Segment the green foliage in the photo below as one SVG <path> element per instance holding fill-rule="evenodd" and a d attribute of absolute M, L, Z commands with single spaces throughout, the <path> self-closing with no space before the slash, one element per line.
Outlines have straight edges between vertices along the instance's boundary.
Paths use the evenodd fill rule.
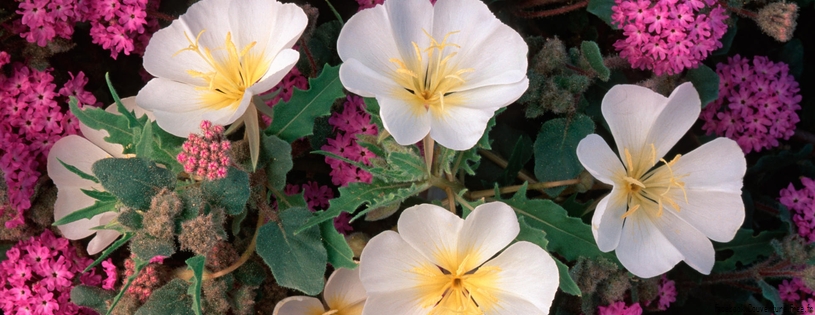
<path fill-rule="evenodd" d="M 357 267 L 357 265 L 353 258 L 354 258 L 354 254 L 343 235 L 338 232 L 334 226 L 332 221 L 328 220 L 319 224 L 319 228 L 322 236 L 322 240 L 327 252 L 328 262 L 335 268 L 344 268 L 353 269 Z"/>
<path fill-rule="evenodd" d="M 57 162 L 58 160 L 62 166 L 66 168 L 66 169 L 79 176 L 80 178 L 91 181 L 95 183 L 99 183 L 98 179 L 92 175 L 88 174 L 77 168 L 62 161 L 61 159 L 57 158 Z"/>
<path fill-rule="evenodd" d="M 613 23 L 611 18 L 612 12 L 612 8 L 615 4 L 615 0 L 590 0 L 587 7 L 587 11 L 593 14 L 608 24 L 611 28 L 616 30 L 618 29 Z"/>
<path fill-rule="evenodd" d="M 548 241 L 546 238 L 546 233 L 540 229 L 534 228 L 527 223 L 525 217 L 521 216 L 519 218 L 520 231 L 515 241 L 527 241 L 535 244 L 546 250 L 548 246 Z M 577 296 L 581 296 L 581 292 L 577 285 L 569 274 L 569 270 L 567 266 L 554 257 L 551 258 L 555 261 L 559 271 L 559 283 L 560 289 L 566 293 Z"/>
<path fill-rule="evenodd" d="M 186 260 L 185 262 L 188 267 L 188 269 L 193 271 L 193 275 L 192 282 L 189 287 L 187 293 L 192 300 L 191 308 L 195 315 L 201 315 L 202 312 L 201 307 L 201 292 L 203 277 L 204 266 L 206 259 L 204 256 L 195 256 Z"/>
<path fill-rule="evenodd" d="M 720 41 L 723 46 L 716 50 L 711 53 L 711 56 L 727 56 L 729 52 L 731 46 L 738 30 L 738 23 L 735 23 L 739 20 L 737 16 L 731 16 L 732 24 L 729 24 L 727 31 L 723 36 Z"/>
<path fill-rule="evenodd" d="M 703 64 L 700 64 L 697 68 L 688 70 L 686 77 L 693 85 L 698 92 L 700 97 L 702 106 L 703 108 L 712 102 L 719 98 L 719 77 L 715 71 Z"/>
<path fill-rule="evenodd" d="M 174 242 L 171 240 L 165 240 L 153 237 L 145 233 L 138 233 L 132 240 L 130 243 L 130 249 L 133 254 L 142 259 L 148 261 L 154 257 L 159 256 L 168 257 L 172 255 L 177 251 Z"/>
<path fill-rule="evenodd" d="M 149 158 L 152 156 L 153 144 L 153 140 L 152 123 L 146 123 L 142 129 L 142 130 L 135 142 L 135 152 L 136 156 L 145 158 Z"/>
<path fill-rule="evenodd" d="M 800 79 L 804 69 L 804 47 L 800 39 L 794 38 L 786 43 L 783 47 L 779 55 L 779 60 L 789 65 L 790 72 L 796 79 Z"/>
<path fill-rule="evenodd" d="M 85 219 L 90 219 L 99 214 L 116 210 L 115 207 L 117 201 L 116 197 L 111 194 L 106 192 L 88 191 L 82 190 L 88 195 L 96 199 L 93 205 L 75 211 L 65 216 L 53 223 L 54 226 L 62 225 Z"/>
<path fill-rule="evenodd" d="M 576 155 L 576 148 L 579 142 L 588 135 L 594 132 L 594 122 L 587 116 L 578 114 L 571 119 L 560 118 L 547 121 L 542 127 L 534 144 L 535 160 L 534 172 L 538 180 L 543 182 L 574 179 L 584 170 Z M 551 196 L 558 196 L 567 186 L 546 189 L 545 192 Z"/>
<path fill-rule="evenodd" d="M 268 183 L 273 187 L 277 189 L 284 189 L 286 182 L 286 176 L 293 166 L 291 151 L 291 145 L 287 142 L 275 136 L 268 136 L 261 133 L 260 154 L 258 168 L 265 167 Z"/>
<path fill-rule="evenodd" d="M 106 130 L 110 135 L 103 139 L 110 143 L 114 143 L 121 144 L 124 148 L 123 154 L 134 153 L 134 140 L 136 136 L 135 130 L 132 128 L 137 126 L 130 126 L 128 119 L 123 116 L 107 112 L 103 109 L 92 107 L 84 107 L 84 109 L 79 109 L 77 105 L 78 101 L 72 96 L 69 105 L 70 109 L 80 122 L 92 129 L 98 130 L 102 129 Z M 141 118 L 146 121 L 146 116 Z"/>
<path fill-rule="evenodd" d="M 149 298 L 138 310 L 134 315 L 168 314 L 179 315 L 192 315 L 196 314 L 192 310 L 192 302 L 190 296 L 187 294 L 189 286 L 187 282 L 179 278 L 175 278 L 165 285 L 151 293 Z"/>
<path fill-rule="evenodd" d="M 591 67 L 597 74 L 599 79 L 603 81 L 607 81 L 610 77 L 610 70 L 605 66 L 602 55 L 598 46 L 595 42 L 591 41 L 583 41 L 581 44 L 581 51 L 583 55 L 588 62 Z"/>
<path fill-rule="evenodd" d="M 172 190 L 176 182 L 175 175 L 168 170 L 157 166 L 154 162 L 140 158 L 107 158 L 95 162 L 92 167 L 93 173 L 99 180 L 104 189 L 114 195 L 126 206 L 138 209 L 148 209 L 152 198 L 163 188 L 168 188 Z"/>
<path fill-rule="evenodd" d="M 257 241 L 257 253 L 270 268 L 278 284 L 285 287 L 299 290 L 309 295 L 316 295 L 322 291 L 324 284 L 324 274 L 326 269 L 327 253 L 321 239 L 321 234 L 319 228 L 313 226 L 294 234 L 296 228 L 302 226 L 311 215 L 308 209 L 300 207 L 296 207 L 279 212 L 280 223 L 272 221 L 262 226 L 258 232 Z"/>
<path fill-rule="evenodd" d="M 143 260 L 138 257 L 133 257 L 134 267 L 133 274 L 123 280 L 123 284 L 120 290 L 114 298 L 110 305 L 104 315 L 109 315 L 116 306 L 121 298 L 133 282 L 138 276 L 143 269 L 149 264 L 149 260 Z M 85 272 L 87 272 L 87 268 Z"/>
<path fill-rule="evenodd" d="M 165 131 L 158 126 L 156 122 L 150 122 L 153 138 L 151 154 L 151 158 L 158 163 L 163 164 L 175 174 L 179 173 L 183 170 L 183 166 L 178 162 L 177 157 L 181 150 L 181 146 L 186 139 L 175 136 Z"/>
<path fill-rule="evenodd" d="M 138 230 L 143 228 L 143 215 L 133 209 L 129 208 L 120 209 L 118 217 L 117 215 L 116 221 L 123 226 L 128 228 L 132 230 Z"/>
<path fill-rule="evenodd" d="M 771 301 L 775 310 L 780 310 L 779 315 L 783 313 L 784 304 L 780 296 L 780 294 L 777 288 L 769 284 L 763 280 L 758 280 L 758 284 L 761 289 L 762 295 L 767 300 Z"/>
<path fill-rule="evenodd" d="M 113 298 L 115 294 L 113 291 L 105 290 L 99 287 L 91 286 L 81 284 L 72 288 L 70 292 L 71 303 L 90 308 L 99 313 L 104 313 L 107 308 L 106 301 Z"/>
<path fill-rule="evenodd" d="M 251 286 L 260 286 L 266 278 L 266 273 L 262 265 L 254 260 L 249 260 L 239 267 L 234 273 L 236 280 L 246 285 Z"/>
<path fill-rule="evenodd" d="M 598 257 L 603 257 L 619 264 L 615 256 L 611 253 L 603 253 L 598 249 L 591 231 L 591 227 L 577 218 L 569 217 L 565 210 L 550 200 L 526 199 L 527 184 L 524 184 L 511 199 L 495 198 L 515 208 L 516 213 L 526 218 L 526 222 L 532 227 L 544 231 L 548 240 L 548 248 L 570 261 L 574 260 L 581 256 L 591 259 Z"/>
<path fill-rule="evenodd" d="M 117 240 L 111 245 L 107 247 L 95 261 L 86 267 L 83 271 L 83 273 L 86 273 L 106 259 L 109 255 L 128 242 L 133 236 L 133 232 L 125 232 L 122 237 Z"/>
<path fill-rule="evenodd" d="M 797 152 L 787 150 L 783 150 L 773 154 L 766 154 L 760 158 L 753 166 L 748 167 L 745 176 L 745 185 L 754 185 L 759 187 L 763 186 L 768 179 L 783 173 L 781 170 L 792 165 L 799 165 L 809 161 L 809 156 L 813 149 L 812 144 L 807 144 Z"/>
<path fill-rule="evenodd" d="M 291 98 L 288 102 L 281 102 L 274 106 L 274 118 L 272 124 L 264 131 L 268 135 L 274 135 L 290 143 L 298 139 L 312 134 L 314 121 L 317 117 L 329 115 L 331 106 L 336 99 L 344 96 L 343 87 L 339 78 L 339 67 L 333 67 L 326 65 L 318 78 L 309 79 L 309 89 L 305 91 L 295 89 Z"/>
<path fill-rule="evenodd" d="M 737 264 L 748 265 L 755 262 L 762 256 L 767 256 L 773 251 L 773 247 L 769 244 L 771 240 L 784 237 L 786 233 L 780 230 L 772 231 L 763 231 L 753 237 L 754 231 L 750 229 L 740 229 L 736 234 L 732 241 L 725 243 L 714 243 L 714 248 L 718 251 L 723 251 L 730 250 L 734 254 L 723 261 L 717 261 L 714 266 L 713 272 L 721 272 L 734 270 L 737 268 Z"/>
<path fill-rule="evenodd" d="M 222 207 L 228 215 L 237 215 L 244 211 L 245 206 L 250 196 L 249 175 L 245 172 L 231 166 L 225 178 L 212 181 L 206 181 L 202 182 L 201 187 L 203 195 L 209 204 L 216 207 Z"/>
<path fill-rule="evenodd" d="M 580 289 L 574 280 L 570 275 L 569 271 L 569 267 L 554 257 L 553 258 L 559 271 L 559 287 L 563 292 L 571 295 L 581 297 L 582 293 Z"/>
<path fill-rule="evenodd" d="M 517 175 L 524 167 L 524 166 L 533 156 L 533 142 L 527 135 L 523 134 L 517 140 L 507 161 L 507 165 L 497 182 L 509 185 L 514 182 Z"/>
<path fill-rule="evenodd" d="M 296 66 L 302 74 L 316 73 L 317 69 L 312 69 L 312 59 L 315 65 L 323 64 L 338 65 L 341 61 L 338 55 L 336 46 L 338 35 L 342 27 L 342 23 L 336 19 L 317 26 L 312 35 L 307 41 L 307 46 L 309 50 L 310 56 L 305 53 L 304 47 L 300 44 L 300 49 L 301 55 Z"/>

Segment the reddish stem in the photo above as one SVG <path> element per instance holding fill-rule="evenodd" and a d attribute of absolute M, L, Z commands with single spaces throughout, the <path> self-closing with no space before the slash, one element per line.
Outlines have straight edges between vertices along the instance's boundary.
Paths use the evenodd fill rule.
<path fill-rule="evenodd" d="M 304 39 L 301 38 L 299 41 L 300 42 L 300 46 L 303 50 L 307 57 L 308 58 L 311 70 L 309 77 L 313 78 L 316 77 L 316 63 L 309 49 L 307 44 Z"/>
<path fill-rule="evenodd" d="M 175 20 L 177 17 L 153 10 L 147 10 L 147 14 L 161 20 L 170 22 Z"/>
<path fill-rule="evenodd" d="M 520 10 L 516 10 L 515 14 L 523 18 L 537 18 L 553 16 L 562 14 L 578 9 L 588 6 L 588 0 L 586 0 L 570 5 L 561 7 L 556 9 L 539 11 L 535 12 L 531 12 Z"/>
<path fill-rule="evenodd" d="M 725 8 L 735 13 L 740 16 L 748 18 L 755 20 L 758 18 L 758 15 L 754 12 L 744 9 L 736 7 L 732 7 L 728 5 L 725 1 L 720 1 L 720 5 Z"/>

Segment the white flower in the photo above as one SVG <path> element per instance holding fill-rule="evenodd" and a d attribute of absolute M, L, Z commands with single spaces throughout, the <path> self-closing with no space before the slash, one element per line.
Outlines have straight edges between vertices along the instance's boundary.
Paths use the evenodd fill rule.
<path fill-rule="evenodd" d="M 441 207 L 429 204 L 418 205 L 404 210 L 398 222 L 399 233 L 386 231 L 372 238 L 361 253 L 360 278 L 369 296 L 362 314 L 370 315 L 431 314 L 501 314 L 512 315 L 547 314 L 558 287 L 559 279 L 557 267 L 552 258 L 537 245 L 523 241 L 513 244 L 499 254 L 519 233 L 520 227 L 514 211 L 504 203 L 493 202 L 477 206 L 465 221 Z"/>
<path fill-rule="evenodd" d="M 338 53 L 344 62 L 340 69 L 340 79 L 347 90 L 365 97 L 377 97 L 384 126 L 397 142 L 403 145 L 413 144 L 428 135 L 443 146 L 457 150 L 465 150 L 473 147 L 483 134 L 487 123 L 497 109 L 508 105 L 520 97 L 528 87 L 527 70 L 527 45 L 518 33 L 498 20 L 480 0 L 440 0 L 434 6 L 428 0 L 388 0 L 383 5 L 358 12 L 345 24 L 338 38 Z"/>
<path fill-rule="evenodd" d="M 77 135 L 69 135 L 57 141 L 50 150 L 47 161 L 47 171 L 49 176 L 58 188 L 57 198 L 54 207 L 54 219 L 58 220 L 73 212 L 93 205 L 95 200 L 81 191 L 81 189 L 103 191 L 101 184 L 85 179 L 67 169 L 59 161 L 75 167 L 89 175 L 93 174 L 91 168 L 96 161 L 111 157 L 127 157 L 121 153 L 125 150 L 121 145 L 109 143 L 103 140 L 109 134 L 103 130 L 94 130 L 80 123 L 80 129 L 85 137 L 81 137 Z M 96 234 L 88 245 L 87 250 L 89 254 L 96 254 L 111 244 L 121 234 L 114 230 L 94 230 L 95 227 L 107 224 L 116 218 L 118 214 L 114 212 L 107 212 L 95 216 L 90 219 L 83 219 L 57 227 L 66 239 L 77 240 Z M 135 97 L 129 97 L 121 100 L 125 107 L 134 111 L 137 117 L 146 115 L 152 120 L 152 114 L 146 112 L 135 104 Z M 105 111 L 118 114 L 115 104 L 108 107 Z"/>
<path fill-rule="evenodd" d="M 584 167 L 597 179 L 613 186 L 611 193 L 600 201 L 592 219 L 593 233 L 600 250 L 606 252 L 615 250 L 620 262 L 632 273 L 644 279 L 667 272 L 682 260 L 701 273 L 709 275 L 714 263 L 714 249 L 710 240 L 725 242 L 732 240 L 745 217 L 741 191 L 746 165 L 744 155 L 736 142 L 726 138 L 716 138 L 684 156 L 677 155 L 669 161 L 662 158 L 690 128 L 698 117 L 701 109 L 699 96 L 690 82 L 681 85 L 667 98 L 646 88 L 632 85 L 618 85 L 609 90 L 602 102 L 602 111 L 617 145 L 620 159 L 599 135 L 593 134 L 581 140 L 577 148 L 577 155 Z"/>
<path fill-rule="evenodd" d="M 341 268 L 334 271 L 327 281 L 323 295 L 327 307 L 318 299 L 313 297 L 299 296 L 294 296 L 283 299 L 274 308 L 273 315 L 321 315 L 325 314 L 342 315 L 358 315 L 362 314 L 366 297 L 366 293 L 360 281 L 359 274 L 359 267 L 353 270 Z"/>
<path fill-rule="evenodd" d="M 302 33 L 307 23 L 307 18 L 303 10 L 293 4 L 284 4 L 271 0 L 203 0 L 194 4 L 168 27 L 155 33 L 145 51 L 144 68 L 155 77 L 136 95 L 139 105 L 153 112 L 159 127 L 181 138 L 197 132 L 202 120 L 208 120 L 217 125 L 229 125 L 248 114 L 256 120 L 256 110 L 251 101 L 252 96 L 269 90 L 285 76 L 299 59 L 299 53 L 291 48 Z M 247 115 L 247 128 L 251 122 Z"/>

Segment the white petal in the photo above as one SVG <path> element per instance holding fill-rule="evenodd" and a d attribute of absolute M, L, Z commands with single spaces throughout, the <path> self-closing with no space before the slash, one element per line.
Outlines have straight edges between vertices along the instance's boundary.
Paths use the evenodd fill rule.
<path fill-rule="evenodd" d="M 290 49 L 284 49 L 275 57 L 266 74 L 257 82 L 248 89 L 247 88 L 247 93 L 256 95 L 268 91 L 276 85 L 287 75 L 297 62 L 300 55 L 297 51 Z"/>
<path fill-rule="evenodd" d="M 352 269 L 339 268 L 332 273 L 326 284 L 323 296 L 329 309 L 340 310 L 340 313 L 347 314 L 354 313 L 356 314 L 361 313 L 362 307 L 367 295 L 359 277 L 359 268 Z"/>
<path fill-rule="evenodd" d="M 403 290 L 414 290 L 422 284 L 422 277 L 413 270 L 439 270 L 435 265 L 404 240 L 398 233 L 391 231 L 385 231 L 371 239 L 364 248 L 360 258 L 359 272 L 361 281 L 368 295 L 367 303 L 371 303 L 371 297 L 376 293 L 380 293 Z"/>
<path fill-rule="evenodd" d="M 388 56 L 391 58 L 397 58 L 408 64 L 410 69 L 417 69 L 410 64 L 416 64 L 417 58 L 413 44 L 415 43 L 421 50 L 430 46 L 430 40 L 425 32 L 432 32 L 433 26 L 433 6 L 429 1 L 421 0 L 402 0 L 400 1 L 388 1 L 383 5 L 387 12 L 389 18 L 396 47 L 401 56 Z M 427 64 L 427 58 L 424 58 L 424 64 Z M 376 27 L 369 23 L 368 27 Z"/>
<path fill-rule="evenodd" d="M 515 101 L 527 90 L 529 82 L 526 77 L 522 77 L 520 81 L 516 81 L 515 83 L 490 85 L 461 91 L 452 94 L 446 98 L 455 97 L 458 106 L 483 109 L 490 109 L 494 111 L 502 107 L 507 106 Z"/>
<path fill-rule="evenodd" d="M 467 150 L 473 147 L 484 134 L 488 122 L 494 115 L 494 111 L 487 109 L 479 109 L 469 108 L 462 106 L 455 106 L 444 110 L 443 116 L 430 115 L 431 126 L 430 131 L 431 138 L 443 146 L 455 150 L 460 151 Z"/>
<path fill-rule="evenodd" d="M 98 230 L 95 237 L 90 241 L 87 247 L 88 254 L 93 255 L 100 252 L 106 248 L 118 238 L 121 234 L 114 230 Z M 118 216 L 118 214 L 114 212 L 107 212 L 99 215 L 98 225 L 103 225 L 107 224 Z"/>
<path fill-rule="evenodd" d="M 614 185 L 615 183 L 614 178 L 622 178 L 625 174 L 625 170 L 619 158 L 611 149 L 605 141 L 598 134 L 590 134 L 580 141 L 577 147 L 576 152 L 579 160 L 585 169 L 595 178 L 604 183 Z"/>
<path fill-rule="evenodd" d="M 685 203 L 684 197 L 681 191 L 676 191 L 674 195 L 674 201 L 678 203 L 681 210 L 675 214 L 701 232 L 707 237 L 718 242 L 727 242 L 732 240 L 738 230 L 741 226 L 745 217 L 744 204 L 740 193 L 725 192 L 702 190 L 687 190 L 688 203 Z"/>
<path fill-rule="evenodd" d="M 345 24 L 340 32 L 337 42 L 337 48 L 340 58 L 345 62 L 341 66 L 341 79 L 342 77 L 342 70 L 350 61 L 355 60 L 375 72 L 385 75 L 392 73 L 396 68 L 394 64 L 388 60 L 392 58 L 401 58 L 394 39 L 390 20 L 385 6 L 378 6 L 355 13 Z M 343 79 L 344 85 L 347 80 Z"/>
<path fill-rule="evenodd" d="M 667 104 L 667 98 L 647 88 L 634 85 L 616 85 L 607 92 L 602 101 L 601 110 L 616 143 L 619 153 L 622 157 L 626 147 L 632 156 L 634 163 L 652 162 L 650 143 L 646 143 L 647 137 L 654 123 Z M 640 170 L 644 167 L 634 167 Z M 647 170 L 647 166 L 643 169 Z"/>
<path fill-rule="evenodd" d="M 279 301 L 276 305 L 273 311 L 273 315 L 319 315 L 324 314 L 325 310 L 319 299 L 311 297 L 301 296 L 291 296 Z"/>
<path fill-rule="evenodd" d="M 494 287 L 486 290 L 499 293 L 497 305 L 493 307 L 483 301 L 475 301 L 485 309 L 486 314 L 547 314 L 559 284 L 559 274 L 557 266 L 551 256 L 538 246 L 532 243 L 521 241 L 512 245 L 494 259 L 487 262 L 482 268 L 489 267 L 499 267 L 497 279 Z M 532 304 L 534 308 L 530 309 L 519 301 L 525 301 Z"/>
<path fill-rule="evenodd" d="M 189 36 L 194 42 L 200 31 L 204 31 L 201 35 L 199 41 L 199 46 L 203 48 L 209 48 L 211 52 L 216 59 L 220 56 L 226 53 L 225 49 L 219 49 L 225 46 L 227 33 L 232 33 L 233 38 L 237 35 L 231 28 L 228 14 L 231 0 L 206 0 L 200 1 L 190 6 L 186 13 L 179 17 L 189 28 L 192 32 Z M 186 54 L 188 57 L 199 56 L 194 52 L 184 52 L 178 55 Z M 189 44 L 186 40 L 182 42 L 187 46 Z M 237 48 L 242 49 L 243 47 Z"/>
<path fill-rule="evenodd" d="M 111 157 L 110 155 L 86 139 L 75 135 L 69 135 L 57 141 L 52 147 L 49 153 L 47 167 L 48 175 L 52 179 L 59 189 L 70 186 L 75 187 L 80 187 L 88 189 L 93 188 L 102 189 L 100 185 L 88 180 L 83 179 L 66 168 L 59 161 L 71 165 L 88 174 L 93 175 L 92 168 L 93 163 L 101 159 Z"/>
<path fill-rule="evenodd" d="M 80 188 L 71 186 L 58 188 L 57 198 L 54 205 L 54 217 L 56 221 L 77 210 L 85 208 L 94 204 L 95 200 L 81 192 Z M 90 229 L 99 225 L 99 215 L 89 219 L 83 219 L 66 224 L 57 226 L 65 238 L 73 240 L 82 239 L 95 233 L 96 231 Z"/>
<path fill-rule="evenodd" d="M 391 98 L 400 90 L 404 90 L 404 88 L 397 85 L 395 81 L 388 77 L 386 72 L 379 72 L 378 69 L 368 67 L 357 59 L 351 59 L 345 61 L 340 67 L 339 75 L 344 87 L 355 94 L 365 97 L 373 97 L 378 96 Z M 360 12 L 361 13 L 369 10 L 365 10 Z"/>
<path fill-rule="evenodd" d="M 450 60 L 459 69 L 473 68 L 473 72 L 464 76 L 466 83 L 461 89 L 465 90 L 477 87 L 498 84 L 506 84 L 518 82 L 526 76 L 527 68 L 527 54 L 528 46 L 517 32 L 497 19 L 485 4 L 480 1 L 459 0 L 439 1 L 434 7 L 433 36 L 440 43 L 449 32 L 458 32 L 448 36 L 448 42 L 462 46 L 459 48 L 449 48 L 444 52 L 453 51 L 458 53 Z"/>
<path fill-rule="evenodd" d="M 649 278 L 663 274 L 673 268 L 677 263 L 683 259 L 683 255 L 674 246 L 656 227 L 649 217 L 645 215 L 646 209 L 640 209 L 625 220 L 621 237 L 616 252 L 618 258 L 625 268 L 635 275 L 642 278 Z"/>
<path fill-rule="evenodd" d="M 655 225 L 662 233 L 667 240 L 684 256 L 683 260 L 691 267 L 704 274 L 709 274 L 715 262 L 715 251 L 710 240 L 701 232 L 677 216 L 675 212 L 671 211 L 665 211 L 662 216 L 658 217 L 651 213 L 648 213 Z"/>
<path fill-rule="evenodd" d="M 604 252 L 608 252 L 617 248 L 620 241 L 620 237 L 622 232 L 624 219 L 622 217 L 627 210 L 627 204 L 626 195 L 621 191 L 617 189 L 613 189 L 611 193 L 600 201 L 595 210 L 592 220 L 592 231 L 597 244 L 600 250 Z"/>
<path fill-rule="evenodd" d="M 415 106 L 398 99 L 381 96 L 377 96 L 377 100 L 380 106 L 380 113 L 385 129 L 393 136 L 397 143 L 404 145 L 412 145 L 425 137 L 431 130 L 431 122 L 429 113 L 419 114 L 414 110 Z"/>
<path fill-rule="evenodd" d="M 457 246 L 460 257 L 470 256 L 472 267 L 467 266 L 466 270 L 471 270 L 480 265 L 511 243 L 518 234 L 520 229 L 517 217 L 512 208 L 504 203 L 500 202 L 490 202 L 476 207 L 465 220 L 460 232 Z"/>
<path fill-rule="evenodd" d="M 308 22 L 308 18 L 301 8 L 292 3 L 284 4 L 277 1 L 253 0 L 245 0 L 241 1 L 232 1 L 228 10 L 230 27 L 232 31 L 233 41 L 239 50 L 255 43 L 249 54 L 262 54 L 266 60 L 270 60 L 276 56 L 284 49 L 290 49 L 300 37 Z"/>
<path fill-rule="evenodd" d="M 398 221 L 398 230 L 402 239 L 419 252 L 428 260 L 441 267 L 450 270 L 458 267 L 457 250 L 457 245 L 460 233 L 465 221 L 444 208 L 431 204 L 421 204 L 405 209 Z"/>
<path fill-rule="evenodd" d="M 735 141 L 727 138 L 717 138 L 703 145 L 680 158 L 673 167 L 674 174 L 688 176 L 680 179 L 685 183 L 686 189 L 703 190 L 736 193 L 740 194 L 746 169 L 746 161 L 743 152 Z"/>
<path fill-rule="evenodd" d="M 147 116 L 149 121 L 155 121 L 154 115 L 149 111 L 139 106 L 136 102 L 136 97 L 134 96 L 124 98 L 120 99 L 123 106 L 128 110 L 134 112 L 135 118 L 140 118 L 145 115 Z M 105 110 L 115 114 L 119 114 L 115 103 L 108 106 Z"/>
<path fill-rule="evenodd" d="M 420 299 L 416 290 L 404 290 L 385 292 L 373 294 L 369 294 L 363 310 L 363 315 L 386 315 L 390 314 L 395 315 L 428 315 L 429 309 L 423 309 L 419 303 Z"/>
<path fill-rule="evenodd" d="M 654 143 L 657 157 L 663 157 L 679 140 L 690 128 L 698 118 L 701 110 L 701 102 L 698 93 L 691 83 L 687 82 L 677 87 L 671 94 L 668 99 L 665 107 L 657 118 L 648 134 L 646 144 Z"/>

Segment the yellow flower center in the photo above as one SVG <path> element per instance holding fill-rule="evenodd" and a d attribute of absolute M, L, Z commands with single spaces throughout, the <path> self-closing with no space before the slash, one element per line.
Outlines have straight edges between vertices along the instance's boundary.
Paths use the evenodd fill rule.
<path fill-rule="evenodd" d="M 680 179 L 688 175 L 675 175 L 672 166 L 680 159 L 681 155 L 677 155 L 669 162 L 664 159 L 656 160 L 656 147 L 651 143 L 651 157 L 648 161 L 639 155 L 637 160 L 633 159 L 628 148 L 623 149 L 626 161 L 626 174 L 620 178 L 627 199 L 628 209 L 621 217 L 626 218 L 640 209 L 655 210 L 658 217 L 662 215 L 666 203 L 678 212 L 682 209 L 675 200 L 676 194 L 670 191 L 676 187 L 682 191 L 686 203 L 688 202 L 684 184 Z M 652 170 L 659 161 L 664 164 Z"/>
<path fill-rule="evenodd" d="M 416 42 L 412 42 L 416 59 L 408 62 L 395 58 L 390 59 L 397 67 L 393 76 L 394 80 L 403 88 L 396 91 L 398 97 L 413 105 L 413 113 L 418 116 L 430 111 L 435 115 L 439 116 L 443 114 L 445 106 L 453 106 L 464 101 L 455 94 L 455 90 L 463 85 L 465 81 L 463 74 L 474 71 L 472 68 L 460 69 L 449 61 L 458 53 L 449 50 L 460 47 L 459 45 L 448 43 L 449 36 L 459 31 L 448 32 L 440 43 L 424 30 L 425 35 L 430 37 L 431 45 L 422 51 Z M 447 47 L 451 48 L 445 53 Z M 423 54 L 427 55 L 425 61 Z"/>
<path fill-rule="evenodd" d="M 225 52 L 214 55 L 212 50 L 208 47 L 199 46 L 199 40 L 204 31 L 203 29 L 196 37 L 194 42 L 185 34 L 190 46 L 177 52 L 174 56 L 185 51 L 193 51 L 210 66 L 211 70 L 206 72 L 186 70 L 190 76 L 203 79 L 208 86 L 196 88 L 207 92 L 202 93 L 201 100 L 206 108 L 213 110 L 223 109 L 231 106 L 234 110 L 238 107 L 246 89 L 256 83 L 268 70 L 272 61 L 264 59 L 262 52 L 250 52 L 257 42 L 252 42 L 239 50 L 231 40 L 231 33 L 226 34 L 224 46 L 215 48 L 215 51 L 224 50 Z"/>
<path fill-rule="evenodd" d="M 471 255 L 468 255 L 457 263 L 450 260 L 444 260 L 450 269 L 430 264 L 412 270 L 420 277 L 421 305 L 424 308 L 432 307 L 428 315 L 462 314 L 473 315 L 483 314 L 494 306 L 498 300 L 493 293 L 500 268 L 493 266 L 469 267 L 474 260 Z M 446 257 L 454 257 L 450 255 Z"/>

